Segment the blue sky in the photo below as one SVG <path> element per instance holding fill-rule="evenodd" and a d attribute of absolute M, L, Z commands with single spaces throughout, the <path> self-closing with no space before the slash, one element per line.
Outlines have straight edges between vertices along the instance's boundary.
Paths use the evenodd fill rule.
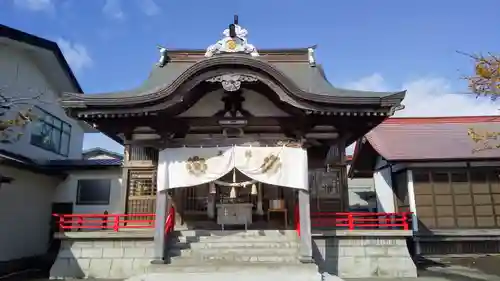
<path fill-rule="evenodd" d="M 465 56 L 456 53 L 457 50 L 471 53 L 500 52 L 500 37 L 498 33 L 498 0 L 421 1 L 371 0 L 327 1 L 272 0 L 236 1 L 96 0 L 1 0 L 0 5 L 0 23 L 58 42 L 84 90 L 88 94 L 129 89 L 143 83 L 159 56 L 156 45 L 160 44 L 170 48 L 190 48 L 203 49 L 217 41 L 235 14 L 239 15 L 241 25 L 249 31 L 249 42 L 260 48 L 282 48 L 303 47 L 318 44 L 317 59 L 324 67 L 329 80 L 336 86 L 370 90 L 392 90 L 407 89 L 406 109 L 397 115 L 404 116 L 470 115 L 497 114 L 497 107 L 488 100 L 465 95 L 466 84 L 459 78 L 471 70 L 471 60 Z M 119 145 L 99 134 L 86 135 L 84 148 L 99 146 L 119 152 L 123 149 Z"/>

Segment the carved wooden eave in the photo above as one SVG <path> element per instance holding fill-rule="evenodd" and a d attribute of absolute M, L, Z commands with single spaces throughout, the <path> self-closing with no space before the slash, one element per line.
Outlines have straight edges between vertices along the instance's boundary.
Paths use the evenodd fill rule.
<path fill-rule="evenodd" d="M 387 108 L 385 109 L 372 110 L 348 109 L 343 110 L 327 111 L 320 111 L 304 110 L 305 115 L 310 116 L 350 116 L 354 117 L 359 116 L 373 117 L 378 116 L 392 116 L 394 110 L 391 108 Z M 80 119 L 116 119 L 134 117 L 138 117 L 157 116 L 160 114 L 157 112 L 150 112 L 144 111 L 117 113 L 107 113 L 104 111 L 95 112 L 83 110 L 74 114 L 74 116 Z"/>
<path fill-rule="evenodd" d="M 359 110 L 345 111 L 347 110 L 341 111 L 309 111 L 311 110 L 306 111 L 307 116 L 308 115 L 312 115 L 331 116 L 392 116 L 393 112 L 392 108 L 386 108 L 388 109 L 376 110 Z"/>

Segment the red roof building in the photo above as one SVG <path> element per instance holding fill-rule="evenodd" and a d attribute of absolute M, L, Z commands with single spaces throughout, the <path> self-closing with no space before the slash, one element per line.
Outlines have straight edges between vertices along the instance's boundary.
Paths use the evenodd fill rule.
<path fill-rule="evenodd" d="M 486 133 L 500 132 L 500 116 L 471 116 L 467 117 L 402 118 L 390 118 L 372 130 L 357 142 L 349 174 L 350 178 L 360 178 L 373 177 L 378 201 L 378 212 L 397 212 L 408 211 L 413 213 L 413 229 L 417 239 L 416 250 L 422 254 L 444 254 L 487 253 L 500 249 L 499 238 L 486 247 L 483 242 L 486 236 L 500 238 L 500 184 L 498 167 L 500 163 L 500 148 L 496 148 L 500 143 L 494 133 L 487 138 L 476 142 L 470 134 L 471 129 L 483 138 Z"/>
<path fill-rule="evenodd" d="M 484 142 L 475 143 L 467 131 L 472 128 L 477 132 L 500 132 L 500 117 L 494 116 L 469 116 L 467 117 L 430 117 L 408 118 L 390 118 L 365 135 L 356 145 L 350 176 L 355 177 L 371 176 L 371 172 L 374 167 L 374 162 L 379 155 L 387 161 L 408 162 L 473 161 L 500 160 L 500 149 L 489 149 L 477 150 L 484 146 Z M 494 146 L 500 143 L 490 139 L 490 145 Z"/>

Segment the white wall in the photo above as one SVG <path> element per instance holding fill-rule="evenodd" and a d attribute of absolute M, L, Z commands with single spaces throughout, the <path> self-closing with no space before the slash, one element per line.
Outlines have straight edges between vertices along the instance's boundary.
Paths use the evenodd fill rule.
<path fill-rule="evenodd" d="M 83 142 L 83 130 L 74 119 L 69 118 L 57 102 L 57 94 L 53 92 L 53 88 L 45 78 L 43 74 L 27 53 L 6 45 L 0 45 L 0 88 L 6 87 L 3 94 L 8 96 L 25 97 L 32 97 L 37 95 L 41 92 L 44 93 L 39 100 L 29 100 L 29 102 L 34 103 L 72 126 L 69 153 L 68 158 L 81 158 Z M 0 144 L 0 149 L 4 149 L 14 153 L 35 159 L 64 159 L 64 157 L 54 153 L 37 147 L 30 144 L 29 125 L 22 138 L 17 142 L 13 144 Z M 65 76 L 60 79 L 67 79 Z"/>
<path fill-rule="evenodd" d="M 122 190 L 121 179 L 122 172 L 120 168 L 109 170 L 99 170 L 77 171 L 71 172 L 69 176 L 62 182 L 58 186 L 54 198 L 54 202 L 61 203 L 73 202 L 73 213 L 78 214 L 101 214 L 106 211 L 111 214 L 116 213 L 122 214 L 125 213 L 125 207 L 124 202 L 125 190 Z M 78 179 L 111 179 L 110 201 L 109 205 L 76 205 Z"/>
<path fill-rule="evenodd" d="M 101 154 L 103 155 L 97 155 L 90 157 L 86 158 L 89 160 L 107 159 L 113 159 L 117 158 L 109 155 Z"/>
<path fill-rule="evenodd" d="M 10 184 L 3 184 L 0 188 L 0 261 L 6 261 L 26 257 L 44 254 L 48 247 L 51 213 L 51 207 L 52 199 L 58 183 L 59 179 L 22 170 L 2 165 L 0 165 L 0 170 L 3 176 L 11 177 L 15 180 Z"/>
<path fill-rule="evenodd" d="M 394 196 L 392 188 L 392 176 L 391 167 L 387 166 L 387 162 L 380 157 L 379 157 L 375 166 L 375 170 L 373 178 L 374 179 L 376 195 L 377 195 L 377 211 L 380 212 L 391 213 L 395 212 Z"/>

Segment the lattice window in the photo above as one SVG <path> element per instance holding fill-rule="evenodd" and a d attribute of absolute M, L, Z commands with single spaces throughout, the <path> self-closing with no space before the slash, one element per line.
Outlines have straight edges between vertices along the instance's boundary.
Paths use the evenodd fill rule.
<path fill-rule="evenodd" d="M 132 145 L 129 149 L 129 156 L 131 161 L 152 161 L 156 162 L 158 158 L 158 150 L 154 148 L 137 146 Z"/>
<path fill-rule="evenodd" d="M 156 172 L 153 170 L 138 170 L 136 171 L 129 171 L 129 186 L 128 203 L 127 201 L 128 209 L 127 207 L 128 213 L 134 214 L 149 213 L 154 213 L 156 205 L 156 194 L 157 190 L 156 185 Z"/>
<path fill-rule="evenodd" d="M 129 196 L 155 196 L 157 191 L 156 186 L 156 172 L 148 170 L 146 171 L 131 171 L 130 175 Z"/>

